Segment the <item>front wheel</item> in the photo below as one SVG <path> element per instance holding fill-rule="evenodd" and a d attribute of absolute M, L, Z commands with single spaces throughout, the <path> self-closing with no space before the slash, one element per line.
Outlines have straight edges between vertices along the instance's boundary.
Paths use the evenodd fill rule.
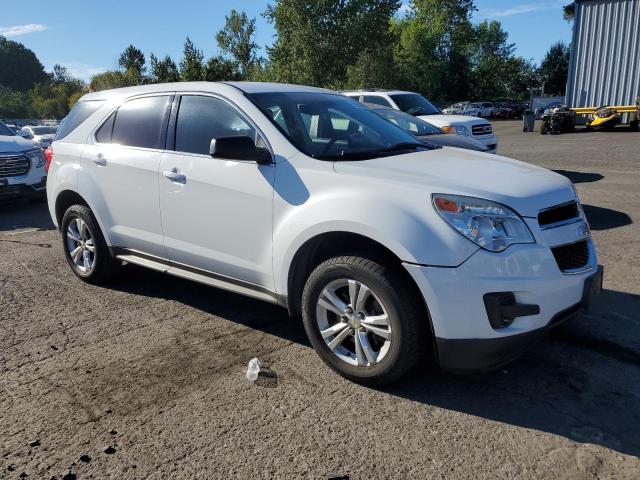
<path fill-rule="evenodd" d="M 399 378 L 420 360 L 423 354 L 427 318 L 420 306 L 419 299 L 409 293 L 414 291 L 403 276 L 374 261 L 359 256 L 342 256 L 327 260 L 316 268 L 307 280 L 303 294 L 303 320 L 306 332 L 313 346 L 324 362 L 341 375 L 351 380 L 368 385 L 379 385 L 389 383 Z"/>

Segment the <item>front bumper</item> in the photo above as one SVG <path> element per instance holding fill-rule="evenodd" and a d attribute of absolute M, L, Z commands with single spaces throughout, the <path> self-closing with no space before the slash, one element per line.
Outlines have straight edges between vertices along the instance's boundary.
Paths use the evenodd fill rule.
<path fill-rule="evenodd" d="M 0 201 L 12 200 L 17 198 L 38 196 L 46 194 L 46 174 L 44 166 L 36 166 L 32 164 L 29 170 L 25 175 L 0 178 Z"/>
<path fill-rule="evenodd" d="M 589 269 L 578 274 L 562 274 L 549 248 L 538 244 L 514 245 L 501 254 L 479 250 L 460 266 L 449 268 L 404 264 L 407 270 L 415 280 L 423 295 L 428 307 L 436 344 L 438 360 L 442 369 L 452 371 L 481 371 L 495 368 L 514 359 L 544 336 L 548 329 L 571 317 L 587 306 L 592 293 L 600 289 L 602 270 L 598 267 L 595 252 L 590 241 L 590 252 Z M 539 305 L 539 313 L 515 318 L 511 324 L 503 328 L 494 329 L 491 325 L 483 298 L 485 294 L 493 292 L 513 292 L 517 304 Z"/>
<path fill-rule="evenodd" d="M 490 153 L 494 154 L 497 153 L 498 147 L 498 137 L 494 134 L 489 135 L 477 136 L 471 135 L 468 137 L 483 144 L 490 149 L 485 153 Z"/>

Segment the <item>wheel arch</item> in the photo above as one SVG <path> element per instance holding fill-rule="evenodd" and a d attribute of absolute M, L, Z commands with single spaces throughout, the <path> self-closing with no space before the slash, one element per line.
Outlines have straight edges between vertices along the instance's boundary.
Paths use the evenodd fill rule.
<path fill-rule="evenodd" d="M 428 306 L 415 280 L 403 266 L 401 258 L 389 248 L 378 241 L 364 235 L 348 231 L 331 231 L 318 234 L 305 241 L 295 253 L 288 270 L 286 306 L 291 316 L 298 319 L 301 315 L 302 307 L 302 293 L 307 279 L 313 270 L 324 261 L 335 256 L 348 255 L 365 255 L 370 259 L 395 269 L 419 300 L 419 304 L 423 312 L 429 335 L 428 341 L 434 355 L 432 361 L 437 362 L 435 338 Z"/>
<path fill-rule="evenodd" d="M 55 219 L 59 230 L 61 227 L 63 215 L 69 207 L 75 204 L 83 205 L 90 209 L 93 214 L 108 247 L 111 248 L 111 244 L 109 240 L 108 234 L 101 220 L 92 206 L 84 197 L 75 190 L 71 189 L 64 189 L 58 193 L 55 199 L 54 208 Z"/>

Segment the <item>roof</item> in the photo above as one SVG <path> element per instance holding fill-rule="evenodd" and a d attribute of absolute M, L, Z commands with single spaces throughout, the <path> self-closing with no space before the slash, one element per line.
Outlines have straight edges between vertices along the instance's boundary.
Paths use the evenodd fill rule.
<path fill-rule="evenodd" d="M 205 92 L 222 93 L 231 89 L 238 90 L 248 93 L 285 92 L 314 92 L 337 93 L 330 90 L 307 86 L 277 83 L 259 82 L 211 82 L 202 81 L 198 82 L 180 82 L 152 84 L 112 89 L 89 93 L 82 97 L 82 101 L 103 100 L 110 100 L 148 93 L 156 93 L 177 91 L 178 92 Z"/>
<path fill-rule="evenodd" d="M 343 94 L 356 93 L 370 93 L 374 94 L 379 93 L 384 93 L 392 95 L 397 94 L 412 94 L 416 92 L 397 90 L 390 90 L 374 88 L 370 88 L 372 89 L 368 89 L 348 90 L 342 91 Z"/>

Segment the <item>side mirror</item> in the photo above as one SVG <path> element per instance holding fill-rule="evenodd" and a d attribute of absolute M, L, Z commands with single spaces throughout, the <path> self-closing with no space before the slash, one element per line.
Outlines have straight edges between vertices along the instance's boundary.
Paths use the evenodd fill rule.
<path fill-rule="evenodd" d="M 25 139 L 29 140 L 33 139 L 33 137 L 28 131 L 22 130 L 20 130 L 16 133 L 20 136 Z"/>
<path fill-rule="evenodd" d="M 240 160 L 247 160 L 254 161 L 259 164 L 272 164 L 271 153 L 265 148 L 256 146 L 254 140 L 248 136 L 240 135 L 238 136 L 230 136 L 214 138 L 211 140 L 209 152 L 212 157 L 217 158 Z"/>

